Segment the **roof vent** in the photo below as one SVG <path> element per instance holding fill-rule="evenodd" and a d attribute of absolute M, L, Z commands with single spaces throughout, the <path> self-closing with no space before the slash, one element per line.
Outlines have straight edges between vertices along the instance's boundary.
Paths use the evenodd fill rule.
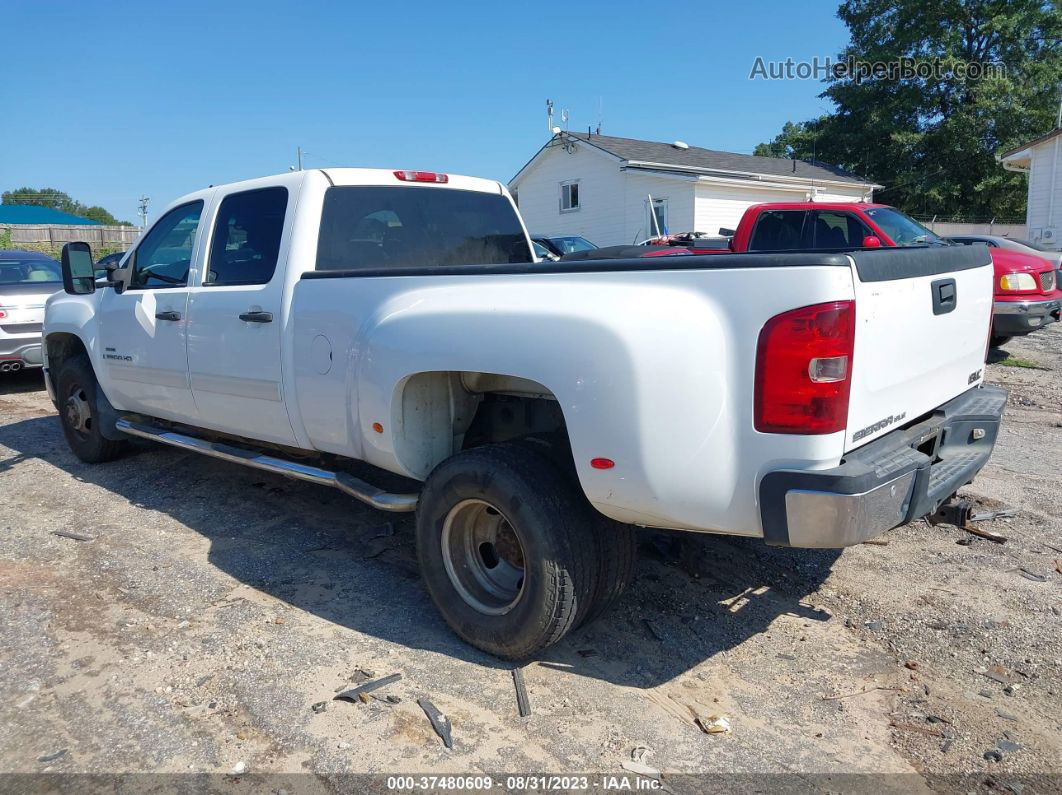
<path fill-rule="evenodd" d="M 675 148 L 681 150 L 686 150 L 690 147 L 686 142 L 679 140 L 675 140 L 671 145 Z"/>

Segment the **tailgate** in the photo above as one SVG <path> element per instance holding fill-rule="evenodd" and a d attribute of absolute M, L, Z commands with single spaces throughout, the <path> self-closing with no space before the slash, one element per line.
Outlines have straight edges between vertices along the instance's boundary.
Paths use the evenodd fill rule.
<path fill-rule="evenodd" d="M 924 248 L 892 248 L 853 252 L 856 307 L 856 332 L 845 452 L 849 451 L 923 415 L 979 383 L 983 377 L 987 342 L 993 302 L 993 270 L 988 246 L 933 246 Z"/>

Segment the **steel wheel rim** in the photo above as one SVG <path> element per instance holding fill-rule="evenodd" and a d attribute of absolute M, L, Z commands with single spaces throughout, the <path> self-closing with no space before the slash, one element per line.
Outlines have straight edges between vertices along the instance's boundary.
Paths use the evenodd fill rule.
<path fill-rule="evenodd" d="M 445 569 L 452 585 L 466 604 L 484 615 L 504 615 L 515 607 L 524 592 L 525 577 L 523 545 L 515 528 L 502 512 L 488 502 L 478 499 L 466 499 L 453 506 L 444 519 L 441 541 L 441 549 Z"/>
<path fill-rule="evenodd" d="M 64 416 L 68 427 L 80 437 L 85 437 L 92 430 L 92 414 L 87 394 L 82 386 L 74 383 L 69 390 L 64 406 Z"/>

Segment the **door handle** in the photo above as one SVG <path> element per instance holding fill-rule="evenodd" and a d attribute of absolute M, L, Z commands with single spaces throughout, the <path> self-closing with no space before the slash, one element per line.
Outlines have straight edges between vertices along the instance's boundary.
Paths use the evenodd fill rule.
<path fill-rule="evenodd" d="M 163 311 L 155 313 L 155 318 L 160 320 L 175 321 L 181 320 L 181 313 L 174 311 Z"/>
<path fill-rule="evenodd" d="M 273 318 L 272 313 L 263 311 L 250 311 L 248 312 L 242 313 L 238 316 L 242 321 L 258 323 L 271 323 Z"/>

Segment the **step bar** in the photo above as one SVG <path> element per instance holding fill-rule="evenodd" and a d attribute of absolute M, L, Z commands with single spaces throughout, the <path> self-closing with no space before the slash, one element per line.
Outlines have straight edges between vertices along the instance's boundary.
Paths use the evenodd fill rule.
<path fill-rule="evenodd" d="M 410 512 L 416 510 L 419 495 L 387 492 L 344 472 L 334 472 L 305 464 L 287 460 L 228 444 L 204 439 L 119 418 L 114 426 L 123 433 L 200 453 L 237 464 L 335 488 L 377 509 L 390 512 Z"/>

